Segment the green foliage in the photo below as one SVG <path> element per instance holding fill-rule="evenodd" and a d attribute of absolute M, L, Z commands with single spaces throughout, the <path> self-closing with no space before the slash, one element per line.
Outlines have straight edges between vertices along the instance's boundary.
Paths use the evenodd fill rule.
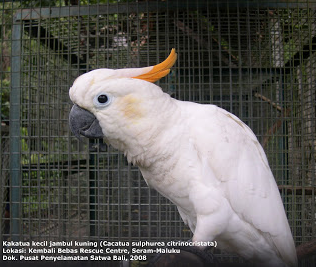
<path fill-rule="evenodd" d="M 14 7 L 18 5 L 10 3 L 3 3 L 1 7 L 2 7 L 0 14 L 0 37 L 2 42 L 0 44 L 0 80 L 1 78 L 0 85 L 0 104 L 1 120 L 9 118 L 10 88 L 10 58 L 11 50 L 10 43 L 12 29 L 11 31 L 12 14 L 11 5 Z"/>
<path fill-rule="evenodd" d="M 1 82 L 1 89 L 0 93 L 1 105 L 1 117 L 2 119 L 6 119 L 9 118 L 9 111 L 10 101 L 9 103 L 10 95 L 10 81 L 6 79 L 3 79 Z"/>
<path fill-rule="evenodd" d="M 33 7 L 38 7 L 57 6 L 68 6 L 82 5 L 80 6 L 86 5 L 105 4 L 112 4 L 126 2 L 131 1 L 129 0 L 53 0 L 55 1 L 47 0 L 28 0 L 26 1 L 22 1 L 22 5 L 24 8 Z"/>
<path fill-rule="evenodd" d="M 48 155 L 32 149 L 32 145 L 30 144 L 30 140 L 28 130 L 26 127 L 21 127 L 21 162 L 22 166 L 32 166 L 30 171 L 22 172 L 22 191 L 23 214 L 33 214 L 37 212 L 41 212 L 49 209 L 49 201 L 57 202 L 58 194 L 54 193 L 54 189 L 59 183 L 62 176 L 62 171 L 45 169 L 40 167 L 40 164 L 48 164 L 57 160 L 55 155 Z M 40 142 L 42 147 L 48 150 L 51 145 L 46 141 L 40 140 L 36 140 L 36 142 Z M 56 140 L 53 145 L 57 145 L 61 143 L 66 147 L 66 140 Z"/>
<path fill-rule="evenodd" d="M 284 62 L 288 62 L 294 55 L 297 51 L 295 42 L 293 39 L 289 39 L 289 41 L 284 43 L 283 48 L 284 46 Z"/>

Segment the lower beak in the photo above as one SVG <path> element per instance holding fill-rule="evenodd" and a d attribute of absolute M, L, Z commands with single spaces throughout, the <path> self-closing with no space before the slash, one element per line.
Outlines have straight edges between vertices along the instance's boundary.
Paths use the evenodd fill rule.
<path fill-rule="evenodd" d="M 104 135 L 100 126 L 99 122 L 95 116 L 90 112 L 86 110 L 81 108 L 78 105 L 74 104 L 69 114 L 69 125 L 72 132 L 79 140 L 81 136 L 81 135 L 88 138 L 95 138 L 95 139 L 104 137 Z"/>

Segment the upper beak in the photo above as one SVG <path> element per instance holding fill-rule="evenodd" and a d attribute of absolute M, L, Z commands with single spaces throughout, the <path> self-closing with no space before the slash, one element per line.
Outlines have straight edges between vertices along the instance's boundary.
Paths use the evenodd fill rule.
<path fill-rule="evenodd" d="M 69 125 L 72 132 L 79 140 L 81 135 L 86 137 L 89 138 L 103 138 L 104 136 L 98 120 L 97 119 L 92 113 L 86 110 L 81 108 L 78 105 L 74 104 L 69 114 Z"/>

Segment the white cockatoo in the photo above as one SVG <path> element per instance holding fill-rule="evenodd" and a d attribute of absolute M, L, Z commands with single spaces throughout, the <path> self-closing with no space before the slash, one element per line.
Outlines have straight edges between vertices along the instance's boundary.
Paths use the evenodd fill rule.
<path fill-rule="evenodd" d="M 70 128 L 77 137 L 102 138 L 116 149 L 123 151 L 128 161 L 138 166 L 147 184 L 159 192 L 175 204 L 183 220 L 189 227 L 193 234 L 192 242 L 216 241 L 220 249 L 237 254 L 250 261 L 263 266 L 297 266 L 297 258 L 293 239 L 278 189 L 263 149 L 251 129 L 234 115 L 214 105 L 205 105 L 173 99 L 158 86 L 153 83 L 168 74 L 177 57 L 174 48 L 165 61 L 155 66 L 125 69 L 96 69 L 78 77 L 69 91 L 70 97 L 74 104 L 69 116 Z"/>

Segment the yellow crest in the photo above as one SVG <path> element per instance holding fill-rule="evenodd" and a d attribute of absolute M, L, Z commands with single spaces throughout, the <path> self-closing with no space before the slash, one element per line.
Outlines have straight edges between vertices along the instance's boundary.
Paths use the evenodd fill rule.
<path fill-rule="evenodd" d="M 150 82 L 155 82 L 163 77 L 164 77 L 169 74 L 171 66 L 172 67 L 173 66 L 177 59 L 177 55 L 174 48 L 171 51 L 171 52 L 167 59 L 161 63 L 152 67 L 147 73 L 133 77 L 131 78 L 141 79 Z"/>

